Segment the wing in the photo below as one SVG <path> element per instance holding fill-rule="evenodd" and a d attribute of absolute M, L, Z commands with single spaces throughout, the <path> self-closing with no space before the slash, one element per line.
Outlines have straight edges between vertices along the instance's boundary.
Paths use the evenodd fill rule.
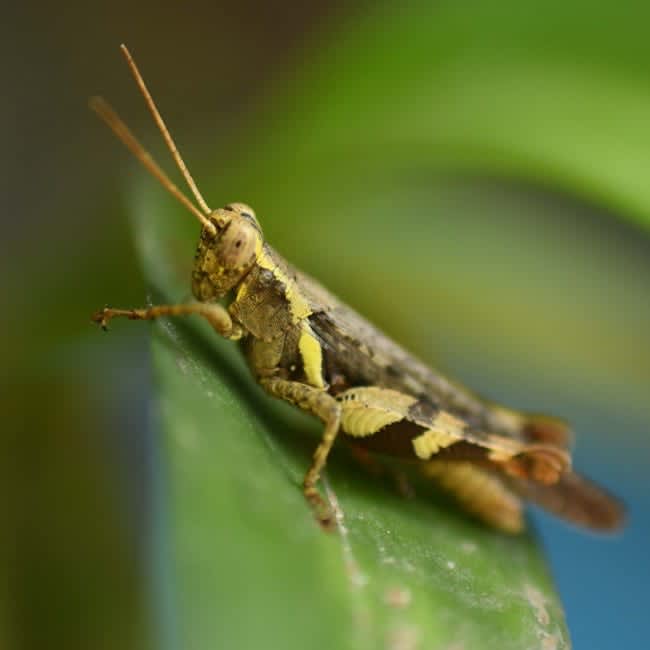
<path fill-rule="evenodd" d="M 510 478 L 506 479 L 507 485 L 514 493 L 559 517 L 573 524 L 599 532 L 613 532 L 623 527 L 626 517 L 625 508 L 621 502 L 602 488 L 586 478 L 572 471 L 564 472 L 555 485 L 546 486 L 527 480 Z"/>

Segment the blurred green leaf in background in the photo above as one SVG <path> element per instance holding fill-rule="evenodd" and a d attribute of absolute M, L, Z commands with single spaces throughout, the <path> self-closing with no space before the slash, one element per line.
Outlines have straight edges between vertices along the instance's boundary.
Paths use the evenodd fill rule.
<path fill-rule="evenodd" d="M 313 275 L 418 355 L 491 397 L 519 408 L 550 412 L 570 419 L 578 432 L 576 464 L 627 499 L 631 523 L 623 539 L 603 541 L 580 535 L 537 516 L 576 648 L 642 647 L 642 609 L 650 577 L 646 546 L 650 528 L 647 473 L 650 372 L 650 246 L 648 242 L 650 145 L 650 45 L 646 32 L 650 10 L 631 2 L 597 5 L 581 0 L 530 5 L 501 0 L 489 3 L 394 3 L 322 8 L 200 5 L 191 10 L 142 5 L 125 21 L 119 10 L 77 7 L 66 25 L 43 8 L 37 17 L 20 9 L 6 43 L 38 43 L 15 67 L 16 102 L 7 105 L 4 123 L 29 124 L 6 164 L 22 199 L 8 204 L 5 291 L 3 350 L 9 381 L 7 454 L 7 548 L 3 555 L 11 577 L 1 616 L 8 647 L 111 647 L 564 648 L 571 643 L 535 534 L 511 539 L 482 528 L 424 487 L 406 501 L 386 481 L 365 476 L 339 451 L 328 469 L 327 488 L 344 515 L 338 535 L 325 536 L 312 525 L 298 487 L 319 427 L 260 394 L 233 348 L 194 323 L 163 322 L 153 327 L 154 390 L 150 394 L 144 325 L 118 324 L 108 339 L 85 326 L 89 313 L 106 302 L 128 306 L 147 300 L 186 299 L 197 226 L 96 126 L 79 118 L 86 94 L 128 94 L 118 105 L 138 133 L 146 116 L 119 61 L 116 43 L 129 42 L 203 192 L 213 207 L 238 199 L 254 205 L 267 237 L 287 258 Z M 122 167 L 130 182 L 98 186 L 101 159 Z M 37 100 L 46 89 L 55 100 L 46 114 Z M 84 127 L 62 127 L 57 119 L 72 114 Z M 126 227 L 125 211 L 131 214 L 136 251 Z M 149 126 L 155 156 L 164 156 Z M 145 283 L 137 279 L 136 260 L 144 267 Z"/>

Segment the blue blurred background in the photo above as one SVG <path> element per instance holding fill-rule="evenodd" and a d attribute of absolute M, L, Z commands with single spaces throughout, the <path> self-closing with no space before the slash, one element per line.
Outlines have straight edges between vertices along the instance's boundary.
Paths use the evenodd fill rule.
<path fill-rule="evenodd" d="M 629 506 L 629 524 L 623 536 L 608 540 L 582 535 L 545 516 L 534 513 L 565 608 L 575 648 L 643 647 L 644 611 L 650 577 L 650 510 L 647 469 L 650 458 L 650 237 L 650 42 L 646 36 L 650 11 L 631 1 L 596 7 L 583 0 L 524 8 L 512 0 L 456 6 L 452 3 L 254 3 L 131 4 L 118 2 L 7 6 L 0 31 L 6 80 L 0 108 L 4 180 L 0 272 L 3 427 L 3 530 L 3 573 L 9 577 L 1 603 L 2 647 L 140 648 L 154 645 L 146 554 L 151 527 L 152 442 L 146 426 L 150 389 L 146 328 L 115 327 L 108 345 L 88 323 L 89 314 L 104 303 L 140 305 L 147 296 L 125 214 L 133 164 L 86 108 L 87 97 L 98 92 L 110 98 L 159 155 L 162 149 L 116 50 L 123 40 L 131 46 L 182 148 L 216 204 L 239 198 L 258 206 L 268 238 L 295 261 L 420 355 L 491 398 L 522 408 L 565 416 L 577 430 L 576 466 L 620 495 Z M 179 245 L 179 267 L 191 263 L 192 250 Z"/>

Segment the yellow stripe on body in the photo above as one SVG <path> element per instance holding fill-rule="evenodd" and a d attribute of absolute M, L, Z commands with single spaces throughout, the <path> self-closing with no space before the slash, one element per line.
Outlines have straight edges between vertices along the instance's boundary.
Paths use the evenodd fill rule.
<path fill-rule="evenodd" d="M 305 376 L 309 384 L 316 387 L 321 388 L 325 387 L 323 379 L 322 366 L 323 359 L 321 346 L 316 338 L 307 322 L 305 322 L 302 328 L 298 344 L 300 354 L 301 354 Z"/>
<path fill-rule="evenodd" d="M 416 455 L 423 460 L 427 460 L 442 449 L 447 447 L 461 439 L 465 424 L 463 421 L 442 410 L 433 420 L 431 428 L 426 431 L 412 440 L 413 449 Z"/>
<path fill-rule="evenodd" d="M 457 441 L 459 438 L 446 432 L 430 429 L 412 440 L 412 444 L 416 455 L 423 460 L 427 460 L 440 451 L 440 449 L 447 447 Z"/>
<path fill-rule="evenodd" d="M 323 360 L 321 346 L 306 319 L 312 314 L 310 305 L 301 292 L 295 281 L 285 273 L 283 269 L 274 261 L 266 248 L 262 247 L 257 251 L 257 264 L 262 268 L 270 271 L 273 275 L 285 288 L 284 296 L 288 303 L 292 321 L 296 325 L 300 324 L 301 330 L 298 343 L 299 352 L 302 358 L 304 371 L 307 382 L 314 387 L 321 388 L 325 387 L 322 370 Z"/>
<path fill-rule="evenodd" d="M 365 406 L 358 403 L 351 402 L 343 404 L 342 422 L 342 426 L 345 432 L 350 435 L 356 437 L 365 437 L 376 433 L 383 428 L 389 425 L 402 420 L 404 415 L 397 412 L 369 406 Z"/>
<path fill-rule="evenodd" d="M 291 315 L 295 324 L 311 315 L 312 311 L 308 302 L 301 293 L 295 281 L 286 274 L 271 257 L 266 249 L 262 248 L 257 255 L 257 264 L 262 268 L 271 271 L 276 279 L 284 285 L 285 289 L 285 296 L 289 304 Z"/>
<path fill-rule="evenodd" d="M 417 398 L 393 390 L 376 387 L 362 387 L 350 389 L 337 398 L 343 407 L 342 418 L 342 427 L 347 434 L 356 437 L 364 437 L 373 435 L 385 427 L 402 420 L 408 417 L 408 409 L 417 402 Z"/>

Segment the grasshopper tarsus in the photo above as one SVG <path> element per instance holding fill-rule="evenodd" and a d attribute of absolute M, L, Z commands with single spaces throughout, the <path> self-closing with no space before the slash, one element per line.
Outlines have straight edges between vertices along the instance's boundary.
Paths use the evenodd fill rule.
<path fill-rule="evenodd" d="M 127 315 L 121 310 L 116 310 L 106 305 L 103 309 L 96 311 L 91 317 L 91 321 L 99 325 L 103 331 L 107 332 L 109 330 L 108 323 L 113 317 L 121 315 Z"/>
<path fill-rule="evenodd" d="M 104 332 L 108 331 L 107 321 L 106 316 L 106 311 L 110 308 L 107 306 L 102 309 L 92 314 L 91 318 L 91 322 L 99 325 Z"/>
<path fill-rule="evenodd" d="M 331 532 L 335 530 L 336 526 L 336 519 L 332 512 L 326 514 L 317 516 L 317 521 L 322 529 L 327 532 Z"/>
<path fill-rule="evenodd" d="M 332 507 L 328 504 L 315 487 L 312 486 L 308 487 L 303 486 L 303 493 L 313 512 L 316 520 L 324 530 L 331 531 L 335 528 L 336 521 L 336 517 Z"/>

